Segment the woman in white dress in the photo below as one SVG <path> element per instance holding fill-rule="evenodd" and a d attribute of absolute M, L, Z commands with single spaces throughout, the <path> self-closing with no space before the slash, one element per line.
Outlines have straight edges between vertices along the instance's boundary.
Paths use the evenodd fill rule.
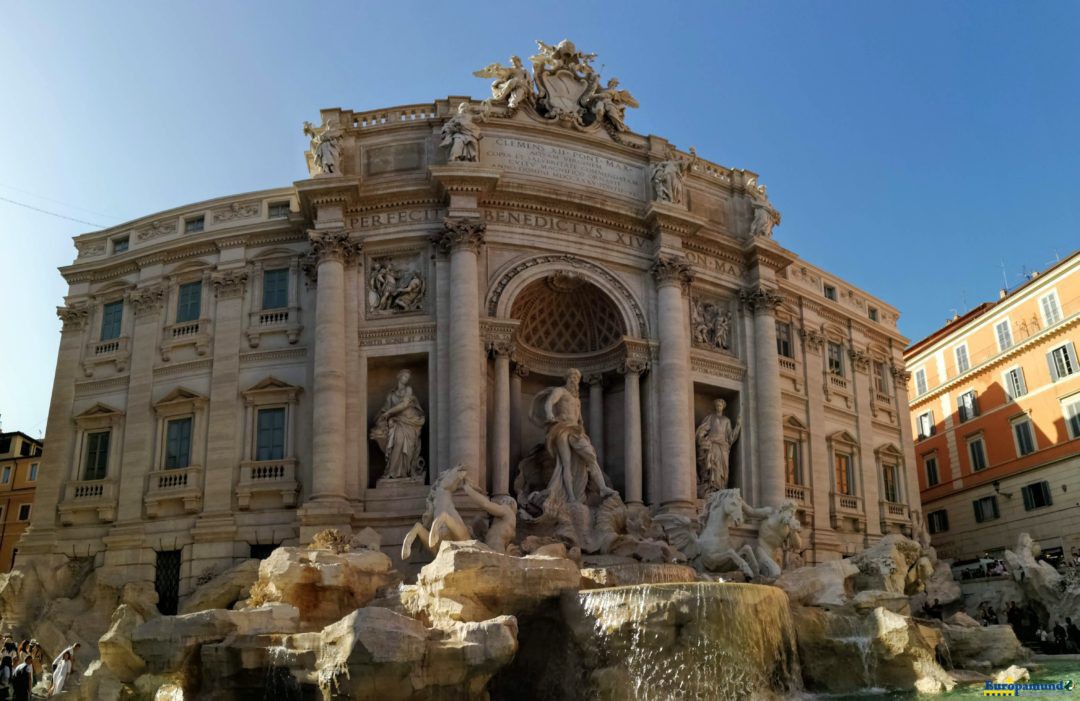
<path fill-rule="evenodd" d="M 58 696 L 63 690 L 67 678 L 70 673 L 72 666 L 72 657 L 70 649 L 63 652 L 60 658 L 57 659 L 53 673 L 53 681 L 49 696 Z"/>

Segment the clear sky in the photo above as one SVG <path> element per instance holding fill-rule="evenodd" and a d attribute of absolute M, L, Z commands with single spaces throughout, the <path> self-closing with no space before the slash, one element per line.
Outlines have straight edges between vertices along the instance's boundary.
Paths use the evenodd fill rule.
<path fill-rule="evenodd" d="M 995 297 L 1005 275 L 1010 286 L 1080 246 L 1080 50 L 1080 2 L 796 1 L 455 3 L 367 2 L 0 2 L 0 257 L 5 315 L 0 338 L 0 412 L 5 430 L 44 432 L 59 334 L 54 310 L 67 290 L 55 268 L 75 258 L 70 236 L 95 229 L 6 202 L 10 199 L 94 224 L 111 225 L 180 204 L 285 184 L 304 177 L 302 121 L 317 121 L 319 107 L 370 109 L 457 95 L 487 96 L 487 83 L 470 72 L 512 54 L 530 55 L 536 39 L 572 38 L 581 49 L 598 53 L 603 76 L 617 76 L 642 104 L 627 117 L 635 132 L 658 134 L 717 163 L 758 171 L 784 218 L 774 237 L 796 253 L 900 308 L 902 332 L 915 341 L 941 325 L 948 315 Z"/>

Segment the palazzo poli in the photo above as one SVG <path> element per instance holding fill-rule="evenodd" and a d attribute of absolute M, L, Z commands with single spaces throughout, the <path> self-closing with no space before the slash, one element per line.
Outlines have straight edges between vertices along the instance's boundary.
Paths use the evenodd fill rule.
<path fill-rule="evenodd" d="M 921 518 L 897 310 L 798 257 L 772 232 L 781 219 L 755 172 L 715 164 L 657 137 L 629 129 L 625 110 L 638 104 L 614 80 L 602 85 L 587 55 L 564 43 L 533 59 L 532 71 L 493 65 L 479 73 L 495 79 L 492 100 L 458 98 L 365 112 L 323 109 L 319 125 L 307 124 L 309 178 L 275 189 L 198 202 L 74 239 L 79 256 L 61 271 L 70 288 L 58 312 L 63 325 L 47 432 L 49 444 L 30 528 L 18 548 L 20 566 L 57 566 L 65 555 L 91 559 L 100 576 L 119 582 L 155 582 L 163 613 L 210 575 L 283 544 L 305 543 L 327 527 L 353 534 L 371 526 L 400 567 L 415 570 L 429 555 L 418 547 L 404 564 L 398 558 L 436 478 L 460 464 L 477 491 L 527 512 L 579 460 L 590 486 L 616 490 L 631 514 L 694 516 L 710 492 L 736 487 L 753 506 L 797 505 L 803 548 L 788 555 L 808 563 L 841 558 L 894 531 L 909 534 Z M 568 429 L 553 431 L 551 413 L 563 412 Z"/>

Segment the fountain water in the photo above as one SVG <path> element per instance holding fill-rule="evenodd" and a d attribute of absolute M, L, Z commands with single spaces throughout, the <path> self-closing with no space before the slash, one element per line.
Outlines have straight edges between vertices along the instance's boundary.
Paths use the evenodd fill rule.
<path fill-rule="evenodd" d="M 740 698 L 744 699 L 780 697 L 802 689 L 794 632 L 786 593 L 773 587 L 734 583 L 696 582 L 672 584 L 647 584 L 577 592 L 563 596 L 563 612 L 582 655 L 581 660 L 588 676 L 583 695 L 592 698 L 615 698 L 648 701 L 655 699 Z"/>

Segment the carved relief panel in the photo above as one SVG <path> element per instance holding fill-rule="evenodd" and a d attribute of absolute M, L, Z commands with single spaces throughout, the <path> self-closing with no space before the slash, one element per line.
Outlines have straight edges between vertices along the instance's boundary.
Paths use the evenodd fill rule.
<path fill-rule="evenodd" d="M 375 318 L 414 313 L 422 313 L 426 306 L 428 277 L 421 251 L 411 251 L 403 253 L 385 252 L 374 252 L 367 259 L 365 291 L 367 318 Z"/>
<path fill-rule="evenodd" d="M 690 304 L 691 325 L 690 323 L 692 345 L 696 347 L 735 355 L 735 345 L 733 336 L 735 328 L 733 306 L 731 300 L 703 297 L 692 294 Z"/>

